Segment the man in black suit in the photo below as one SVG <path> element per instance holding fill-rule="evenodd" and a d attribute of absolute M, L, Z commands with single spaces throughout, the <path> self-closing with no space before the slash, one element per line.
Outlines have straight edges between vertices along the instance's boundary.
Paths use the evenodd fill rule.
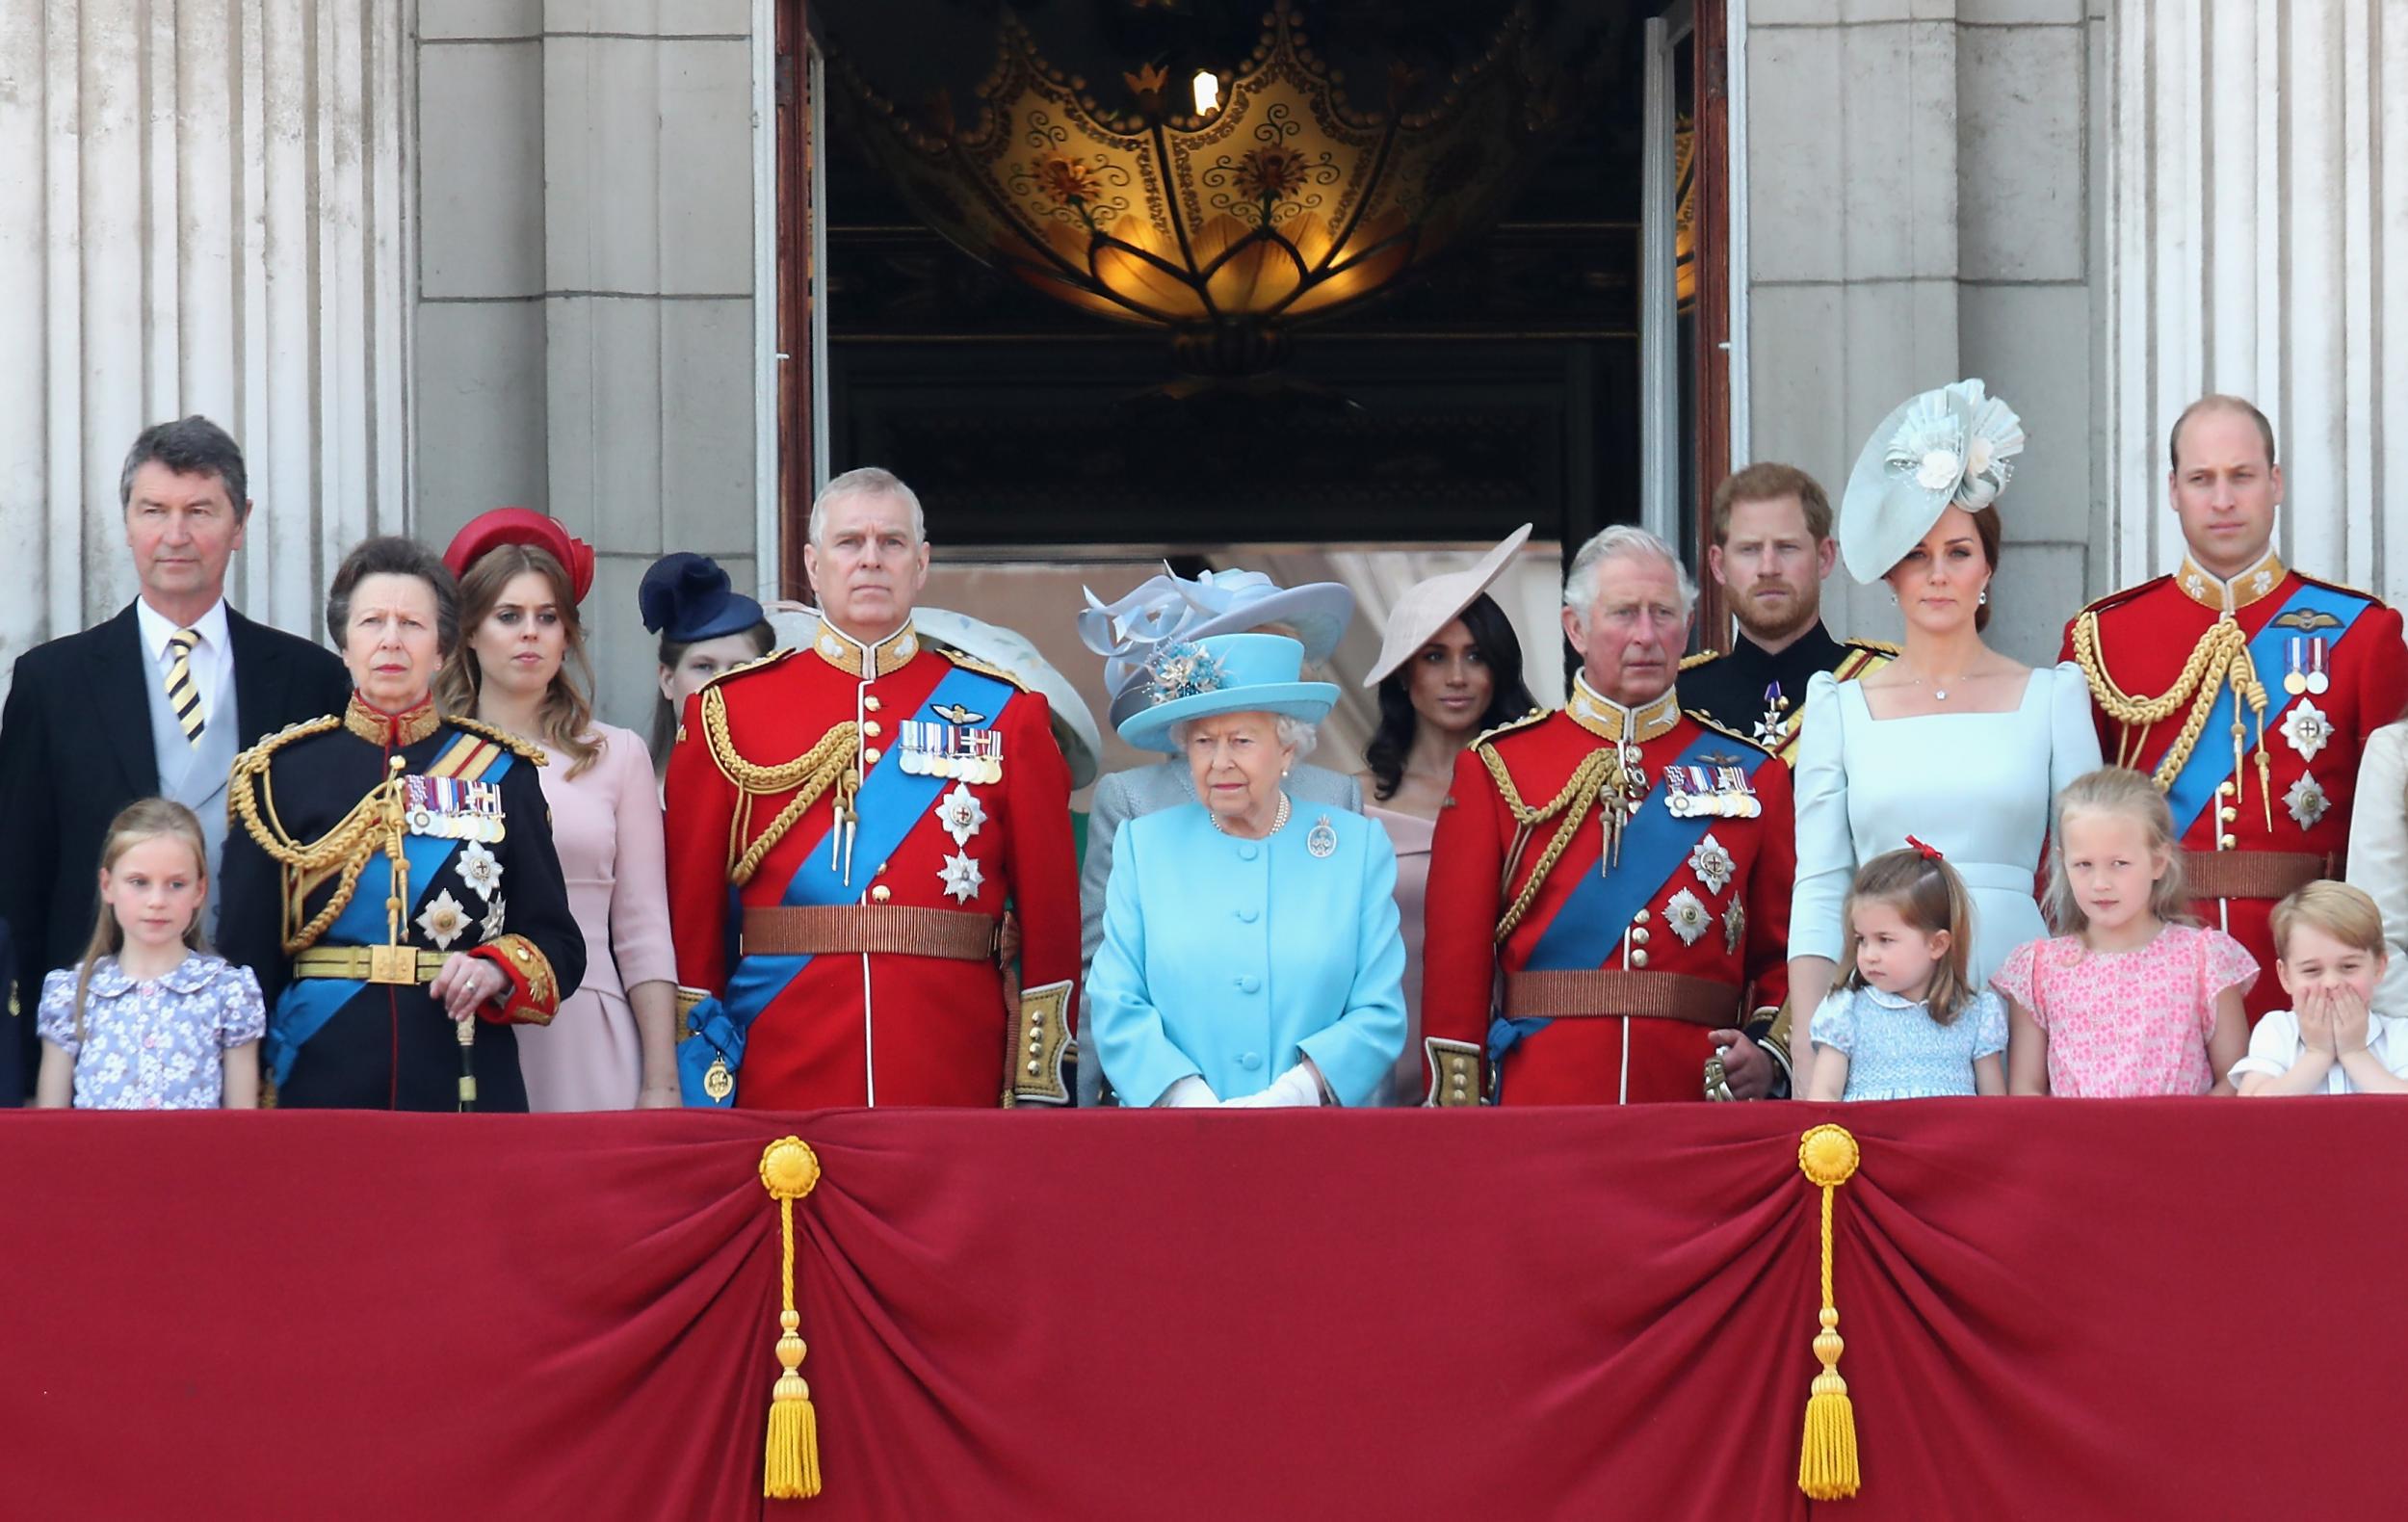
<path fill-rule="evenodd" d="M 0 1063 L 0 1105 L 19 1102 L 39 1067 L 36 1011 L 44 972 L 76 964 L 92 930 L 98 863 L 108 824 L 122 807 L 140 798 L 164 795 L 193 806 L 209 837 L 212 879 L 225 829 L 225 774 L 235 753 L 290 723 L 341 710 L 351 687 L 341 661 L 326 648 L 246 619 L 223 602 L 229 558 L 243 544 L 251 510 L 242 451 L 221 428 L 197 415 L 145 429 L 130 450 L 119 483 L 127 541 L 142 588 L 138 599 L 105 624 L 37 646 L 18 659 L 0 722 L 0 818 L 8 845 L 0 853 L 0 915 L 13 934 L 21 1010 Z"/>

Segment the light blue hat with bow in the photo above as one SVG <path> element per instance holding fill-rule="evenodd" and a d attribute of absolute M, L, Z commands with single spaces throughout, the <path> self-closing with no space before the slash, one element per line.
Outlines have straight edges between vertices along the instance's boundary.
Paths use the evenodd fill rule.
<path fill-rule="evenodd" d="M 1286 715 L 1313 723 L 1325 716 L 1340 695 L 1335 684 L 1300 680 L 1305 648 L 1298 641 L 1278 635 L 1245 633 L 1159 644 L 1130 690 L 1140 705 L 1115 725 L 1120 736 L 1133 747 L 1176 753 L 1171 728 L 1182 721 L 1227 713 L 1259 712 Z"/>
<path fill-rule="evenodd" d="M 2002 400 L 1987 396 L 1982 380 L 1967 379 L 1913 397 L 1894 410 L 1872 433 L 1857 459 L 1843 496 L 1837 533 L 1842 558 L 1852 579 L 1865 586 L 1882 579 L 1919 543 L 1951 504 L 1974 512 L 1995 502 L 2012 475 L 2011 461 L 2027 442 L 2017 415 Z"/>
<path fill-rule="evenodd" d="M 1208 570 L 1192 580 L 1165 570 L 1108 605 L 1084 588 L 1086 605 L 1076 623 L 1083 643 L 1105 658 L 1105 687 L 1112 695 L 1108 722 L 1114 725 L 1146 705 L 1144 673 L 1161 646 L 1280 623 L 1294 629 L 1303 643 L 1305 660 L 1326 662 L 1348 628 L 1354 607 L 1354 593 L 1341 583 L 1325 582 L 1284 588 L 1263 573 L 1237 568 Z"/>

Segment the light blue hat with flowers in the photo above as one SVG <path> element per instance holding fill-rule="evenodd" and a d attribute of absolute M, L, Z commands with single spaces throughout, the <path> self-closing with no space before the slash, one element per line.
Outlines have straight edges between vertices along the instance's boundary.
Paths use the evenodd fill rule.
<path fill-rule="evenodd" d="M 1145 704 L 1117 722 L 1117 733 L 1133 747 L 1175 753 L 1171 728 L 1182 721 L 1227 713 L 1267 712 L 1318 722 L 1339 697 L 1335 684 L 1300 680 L 1305 648 L 1296 639 L 1245 632 L 1159 644 L 1133 685 Z"/>
<path fill-rule="evenodd" d="M 2002 400 L 1987 396 L 1983 380 L 1969 379 L 1916 395 L 1892 412 L 1872 433 L 1850 474 L 1841 506 L 1837 535 L 1842 557 L 1853 580 L 1868 585 L 1883 578 L 1917 545 L 1951 504 L 1973 512 L 1995 502 L 2012 475 L 2011 461 L 2027 442 L 2017 415 Z"/>

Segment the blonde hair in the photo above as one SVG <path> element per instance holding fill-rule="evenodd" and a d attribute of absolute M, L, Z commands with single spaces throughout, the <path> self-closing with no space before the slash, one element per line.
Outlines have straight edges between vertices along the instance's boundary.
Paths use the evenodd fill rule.
<path fill-rule="evenodd" d="M 539 738 L 547 749 L 571 757 L 565 775 L 574 778 L 591 767 L 602 754 L 589 694 L 594 681 L 570 576 L 556 557 L 539 546 L 512 543 L 497 546 L 479 557 L 460 580 L 460 626 L 464 635 L 455 644 L 434 683 L 434 698 L 439 712 L 473 718 L 483 684 L 482 667 L 471 645 L 474 633 L 492 613 L 511 579 L 529 571 L 545 578 L 561 621 L 564 641 L 562 665 L 550 684 L 538 713 Z"/>
<path fill-rule="evenodd" d="M 2280 901 L 2271 912 L 2272 936 L 2278 958 L 2286 959 L 2291 930 L 2304 925 L 2320 931 L 2343 945 L 2383 958 L 2388 955 L 2381 913 L 2375 902 L 2362 889 L 2340 881 L 2323 879 L 2302 887 Z"/>
<path fill-rule="evenodd" d="M 113 872 L 126 852 L 149 840 L 173 837 L 183 841 L 193 852 L 196 868 L 203 886 L 203 898 L 184 931 L 182 940 L 191 951 L 205 953 L 209 950 L 201 925 L 208 881 L 206 842 L 197 817 L 184 804 L 154 796 L 130 803 L 112 820 L 104 836 L 100 871 Z M 85 1036 L 84 1014 L 92 974 L 98 959 L 119 954 L 123 946 L 123 931 L 104 895 L 95 887 L 96 913 L 94 927 L 78 968 L 72 1006 L 73 1037 L 80 1045 Z"/>
<path fill-rule="evenodd" d="M 1950 1025 L 1976 996 L 1969 971 L 1972 912 L 1969 895 L 1961 878 L 1934 852 L 1909 848 L 1885 853 L 1866 862 L 1856 875 L 1843 911 L 1849 936 L 1847 966 L 1840 985 L 1847 990 L 1867 986 L 1857 959 L 1860 938 L 1852 918 L 1859 904 L 1881 903 L 1893 907 L 1910 927 L 1927 935 L 1945 932 L 1950 936 L 1948 951 L 1934 970 L 1924 1003 L 1934 1022 Z"/>
<path fill-rule="evenodd" d="M 2118 814 L 2142 825 L 2149 851 L 2163 853 L 2168 866 L 2152 886 L 2148 911 L 2163 924 L 2196 924 L 2188 910 L 2182 852 L 2176 840 L 2170 807 L 2150 777 L 2128 768 L 2106 767 L 2079 776 L 2057 795 L 2052 841 L 2050 881 L 2043 907 L 2059 934 L 2081 934 L 2089 924 L 2070 881 L 2064 859 L 2067 818 L 2078 812 Z"/>

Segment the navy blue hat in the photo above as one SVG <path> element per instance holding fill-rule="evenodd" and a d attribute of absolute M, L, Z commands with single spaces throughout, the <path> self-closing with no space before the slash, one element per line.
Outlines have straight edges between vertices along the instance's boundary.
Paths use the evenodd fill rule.
<path fill-rule="evenodd" d="M 765 619 L 764 610 L 755 599 L 734 591 L 728 574 L 714 559 L 686 551 L 666 555 L 647 568 L 639 587 L 639 606 L 644 627 L 675 643 L 688 644 L 746 631 Z"/>

